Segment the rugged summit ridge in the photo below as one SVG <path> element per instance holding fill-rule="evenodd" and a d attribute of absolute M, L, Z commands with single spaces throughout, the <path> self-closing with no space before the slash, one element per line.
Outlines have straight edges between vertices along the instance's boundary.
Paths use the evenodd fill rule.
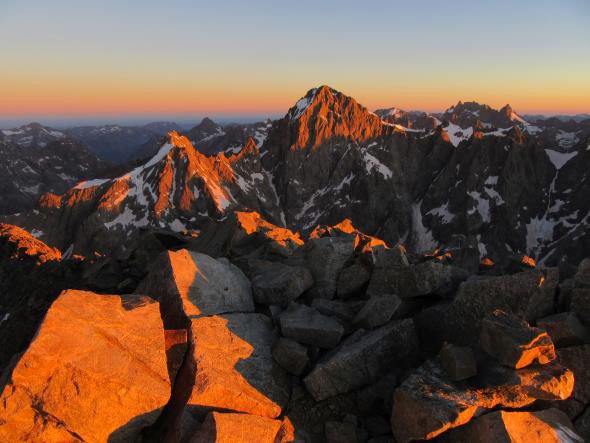
<path fill-rule="evenodd" d="M 380 118 L 366 109 L 354 99 L 328 86 L 324 85 L 317 88 L 312 89 L 291 108 L 289 110 L 283 120 L 285 121 L 291 135 L 289 142 L 291 149 L 298 149 L 315 148 L 331 140 L 340 138 L 360 142 L 382 135 L 383 125 Z"/>
<path fill-rule="evenodd" d="M 335 224 L 347 217 L 363 231 L 395 244 L 401 242 L 418 251 L 431 251 L 440 247 L 459 244 L 472 248 L 479 259 L 507 264 L 514 255 L 528 255 L 554 265 L 565 255 L 577 263 L 589 246 L 590 203 L 586 197 L 589 184 L 585 177 L 590 151 L 590 122 L 569 122 L 564 127 L 553 121 L 543 126 L 526 122 L 508 105 L 499 110 L 473 102 L 459 103 L 438 116 L 391 110 L 369 111 L 353 98 L 325 85 L 310 90 L 277 122 L 228 129 L 206 120 L 186 137 L 171 133 L 149 161 L 114 180 L 88 180 L 59 197 L 48 195 L 41 199 L 40 212 L 8 220 L 43 233 L 45 240 L 64 249 L 73 243 L 78 250 L 95 249 L 108 250 L 141 228 L 170 229 L 177 232 L 199 230 L 233 210 L 255 211 L 276 224 L 308 234 L 319 224 Z M 205 155 L 203 146 L 222 153 Z"/>
<path fill-rule="evenodd" d="M 161 146 L 157 154 L 144 164 L 115 179 L 100 179 L 81 182 L 61 196 L 46 195 L 39 204 L 49 218 L 57 217 L 67 221 L 57 226 L 50 226 L 51 231 L 48 235 L 64 249 L 71 243 L 77 246 L 95 244 L 101 251 L 121 247 L 120 241 L 127 239 L 141 227 L 152 226 L 183 232 L 193 229 L 205 220 L 222 217 L 226 211 L 239 205 L 251 208 L 273 219 L 280 219 L 280 211 L 272 204 L 277 200 L 273 188 L 261 167 L 258 150 L 251 140 L 242 153 L 228 157 L 223 153 L 208 157 L 196 150 L 188 139 L 172 130 L 168 136 L 168 141 Z M 91 232 L 93 239 L 85 237 Z"/>

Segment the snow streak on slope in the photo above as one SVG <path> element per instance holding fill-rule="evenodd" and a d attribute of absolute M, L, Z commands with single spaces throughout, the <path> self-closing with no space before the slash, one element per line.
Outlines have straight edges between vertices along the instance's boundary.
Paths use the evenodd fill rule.
<path fill-rule="evenodd" d="M 550 160 L 557 170 L 559 170 L 570 160 L 579 153 L 576 151 L 568 153 L 564 153 L 548 149 L 544 149 Z"/>

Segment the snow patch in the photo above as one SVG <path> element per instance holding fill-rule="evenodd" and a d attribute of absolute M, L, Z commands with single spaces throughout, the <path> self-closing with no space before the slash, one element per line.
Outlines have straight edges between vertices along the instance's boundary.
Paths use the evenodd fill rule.
<path fill-rule="evenodd" d="M 75 189 L 85 189 L 99 186 L 109 181 L 109 179 L 92 179 L 94 180 L 83 181 L 79 182 L 74 188 Z"/>
<path fill-rule="evenodd" d="M 32 229 L 30 232 L 33 237 L 37 238 L 41 237 L 44 233 L 43 231 L 36 229 Z"/>
<path fill-rule="evenodd" d="M 377 158 L 365 151 L 363 159 L 365 164 L 365 168 L 368 174 L 375 170 L 379 173 L 386 179 L 391 179 L 393 175 L 392 171 L 386 166 L 377 159 Z"/>
<path fill-rule="evenodd" d="M 316 89 L 314 89 L 309 96 L 304 97 L 297 101 L 294 107 L 290 110 L 289 116 L 292 120 L 300 117 L 305 111 L 309 106 L 315 97 Z"/>
<path fill-rule="evenodd" d="M 484 183 L 484 185 L 497 185 L 498 181 L 498 176 L 489 176 Z"/>
<path fill-rule="evenodd" d="M 489 223 L 491 219 L 490 213 L 490 209 L 489 200 L 482 198 L 481 192 L 472 191 L 467 193 L 471 198 L 475 200 L 476 206 L 472 209 L 467 211 L 469 215 L 473 214 L 476 210 L 479 213 L 484 223 Z"/>
<path fill-rule="evenodd" d="M 569 153 L 564 153 L 548 149 L 545 149 L 545 151 L 551 161 L 557 170 L 559 170 L 570 160 L 579 153 L 576 151 Z"/>
<path fill-rule="evenodd" d="M 169 228 L 174 231 L 177 232 L 181 232 L 186 230 L 186 226 L 178 219 L 175 219 L 173 222 L 169 223 Z"/>
<path fill-rule="evenodd" d="M 449 203 L 448 201 L 441 206 L 437 208 L 432 209 L 425 214 L 428 215 L 432 215 L 437 216 L 441 218 L 441 223 L 446 224 L 450 223 L 455 217 L 448 209 Z"/>
<path fill-rule="evenodd" d="M 460 142 L 464 140 L 468 140 L 473 134 L 473 127 L 466 128 L 464 129 L 457 125 L 449 123 L 447 127 L 443 129 L 447 132 L 450 141 L 453 146 L 456 147 L 460 144 Z"/>
<path fill-rule="evenodd" d="M 413 229 L 412 234 L 413 246 L 416 252 L 423 252 L 432 250 L 437 246 L 437 242 L 434 239 L 431 231 L 424 226 L 423 219 L 421 211 L 422 201 L 412 204 L 411 208 L 412 212 L 412 223 Z"/>

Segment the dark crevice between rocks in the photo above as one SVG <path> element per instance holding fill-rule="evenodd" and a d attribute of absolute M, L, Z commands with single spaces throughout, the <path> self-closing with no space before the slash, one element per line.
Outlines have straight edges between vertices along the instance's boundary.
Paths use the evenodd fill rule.
<path fill-rule="evenodd" d="M 46 422 L 51 421 L 58 427 L 63 429 L 75 438 L 81 442 L 87 442 L 82 437 L 67 427 L 66 423 L 61 420 L 55 416 L 44 410 L 41 402 L 37 399 L 33 399 L 31 406 L 40 417 Z"/>
<path fill-rule="evenodd" d="M 171 383 L 171 395 L 169 401 L 156 421 L 153 425 L 143 430 L 142 435 L 144 441 L 148 443 L 165 442 L 175 443 L 180 441 L 179 431 L 181 427 L 182 415 L 191 393 L 196 374 L 196 367 L 191 357 L 195 346 L 192 338 L 191 323 L 189 318 L 183 313 L 180 298 L 180 294 L 173 304 L 170 300 L 165 301 L 160 298 L 160 312 L 164 327 L 166 343 L 166 351 L 168 370 Z M 183 343 L 182 336 L 186 337 Z"/>

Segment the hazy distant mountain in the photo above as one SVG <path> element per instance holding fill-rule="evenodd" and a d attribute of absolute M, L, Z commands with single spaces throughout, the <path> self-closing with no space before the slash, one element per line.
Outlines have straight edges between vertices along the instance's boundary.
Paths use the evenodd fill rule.
<path fill-rule="evenodd" d="M 47 196 L 39 207 L 39 212 L 16 221 L 43 232 L 46 240 L 65 248 L 73 242 L 80 250 L 121 250 L 120 246 L 132 240 L 140 227 L 152 226 L 176 230 L 197 230 L 237 209 L 255 210 L 274 223 L 308 233 L 319 224 L 335 224 L 348 217 L 364 232 L 375 234 L 391 243 L 401 242 L 423 252 L 457 240 L 472 246 L 480 257 L 500 262 L 512 254 L 528 254 L 553 264 L 566 255 L 576 262 L 590 249 L 590 183 L 585 179 L 590 161 L 590 122 L 564 122 L 555 118 L 532 124 L 507 105 L 499 110 L 475 102 L 459 103 L 439 115 L 388 110 L 371 112 L 352 98 L 326 86 L 311 89 L 280 120 L 252 126 L 220 126 L 207 118 L 183 136 L 174 132 L 167 136 L 152 158 L 117 179 L 88 181 L 59 196 Z M 201 152 L 205 149 L 224 152 L 208 156 Z M 258 142 L 246 134 L 258 134 Z"/>
<path fill-rule="evenodd" d="M 185 134 L 194 146 L 201 152 L 207 154 L 213 154 L 224 151 L 229 154 L 237 153 L 246 140 L 251 137 L 255 140 L 257 146 L 260 147 L 266 138 L 268 131 L 272 124 L 270 120 L 248 124 L 235 124 L 220 125 L 208 118 L 204 118 L 200 123 L 189 130 Z"/>
<path fill-rule="evenodd" d="M 202 153 L 209 155 L 224 152 L 229 155 L 238 153 L 241 148 L 251 136 L 255 141 L 259 148 L 265 140 L 268 130 L 273 123 L 269 120 L 263 122 L 243 124 L 232 123 L 224 125 L 219 124 L 206 117 L 197 125 L 186 131 L 182 132 L 190 141 L 196 149 Z M 138 160 L 151 158 L 157 153 L 165 137 L 154 135 L 145 143 L 132 153 L 129 160 Z"/>
<path fill-rule="evenodd" d="M 546 115 L 532 114 L 528 114 L 523 117 L 529 121 L 546 120 L 552 118 L 556 118 L 564 122 L 571 120 L 576 122 L 580 122 L 590 119 L 590 114 L 587 113 L 568 115 L 552 115 L 548 116 Z"/>
<path fill-rule="evenodd" d="M 179 125 L 172 122 L 155 122 L 144 125 L 138 126 L 104 125 L 100 126 L 83 126 L 71 128 L 65 131 L 71 136 L 79 140 L 102 159 L 111 161 L 117 163 L 123 163 L 130 159 L 139 148 L 154 137 L 161 136 L 172 130 L 180 130 Z"/>
<path fill-rule="evenodd" d="M 72 139 L 62 132 L 36 123 L 32 123 L 18 128 L 0 130 L 0 214 L 8 214 L 33 208 L 37 203 L 39 196 L 47 192 L 62 193 L 80 181 L 100 175 L 108 174 L 111 165 L 102 161 L 79 142 Z"/>

